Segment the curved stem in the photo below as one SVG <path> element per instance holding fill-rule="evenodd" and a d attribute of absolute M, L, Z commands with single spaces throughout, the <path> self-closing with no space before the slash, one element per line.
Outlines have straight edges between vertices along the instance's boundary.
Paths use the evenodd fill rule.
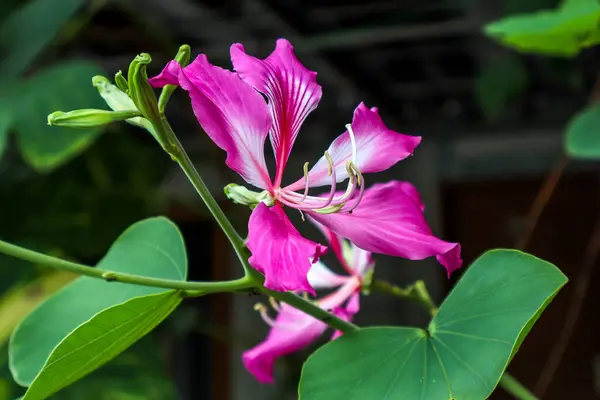
<path fill-rule="evenodd" d="M 505 371 L 499 383 L 499 384 L 503 389 L 514 397 L 520 400 L 538 400 L 538 398 L 517 380 L 511 375 Z"/>
<path fill-rule="evenodd" d="M 358 326 L 343 320 L 337 317 L 331 313 L 321 308 L 317 305 L 291 292 L 279 292 L 273 291 L 263 288 L 261 290 L 264 294 L 286 303 L 295 308 L 325 323 L 331 327 L 345 333 L 358 330 Z"/>
<path fill-rule="evenodd" d="M 169 148 L 165 149 L 180 166 L 189 180 L 192 184 L 216 221 L 227 237 L 234 249 L 246 273 L 251 269 L 244 251 L 245 243 L 234 228 L 212 195 L 178 139 L 167 120 L 163 116 L 161 125 L 155 127 L 165 139 Z"/>
<path fill-rule="evenodd" d="M 216 282 L 191 282 L 148 277 L 106 270 L 101 269 L 53 257 L 8 243 L 0 240 L 0 253 L 34 263 L 69 272 L 94 278 L 130 284 L 186 291 L 186 296 L 199 296 L 208 293 L 243 290 L 252 288 L 256 285 L 254 281 L 250 276 L 235 280 Z"/>
<path fill-rule="evenodd" d="M 405 288 L 400 287 L 383 280 L 374 280 L 369 286 L 370 290 L 386 293 L 402 298 L 405 298 L 421 304 L 432 317 L 437 313 L 438 309 L 434 302 L 432 300 L 424 282 L 421 280 L 417 281 L 413 284 Z"/>

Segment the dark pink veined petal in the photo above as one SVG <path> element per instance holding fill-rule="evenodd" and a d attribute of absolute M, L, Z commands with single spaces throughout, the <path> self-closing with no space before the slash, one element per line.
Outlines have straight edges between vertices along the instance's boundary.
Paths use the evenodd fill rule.
<path fill-rule="evenodd" d="M 385 184 L 377 184 L 366 190 L 360 205 L 350 213 L 341 211 L 333 214 L 321 214 L 310 212 L 313 218 L 341 236 L 347 238 L 357 246 L 367 251 L 401 257 L 413 260 L 418 260 L 433 256 L 446 268 L 448 275 L 461 266 L 460 245 L 455 243 L 446 242 L 434 236 L 424 217 L 422 209 L 422 203 L 415 201 L 416 189 L 406 182 L 392 181 Z"/>
<path fill-rule="evenodd" d="M 242 358 L 244 364 L 247 370 L 259 381 L 263 383 L 272 383 L 273 379 L 274 363 L 278 358 L 298 351 L 306 347 L 318 339 L 327 328 L 326 324 L 286 304 L 281 304 L 280 311 L 275 320 L 275 324 L 271 329 L 267 337 L 263 342 L 251 349 L 243 353 Z"/>
<path fill-rule="evenodd" d="M 227 152 L 226 164 L 244 178 L 248 183 L 263 189 L 272 189 L 271 182 L 264 158 L 264 143 L 272 124 L 267 105 L 261 95 L 234 73 L 210 64 L 205 55 L 199 55 L 193 62 L 183 69 L 176 61 L 171 61 L 159 75 L 149 80 L 154 87 L 161 87 L 167 84 L 177 84 L 190 93 L 193 110 L 201 126 L 216 145 Z"/>
<path fill-rule="evenodd" d="M 363 102 L 355 110 L 351 126 L 355 137 L 356 153 L 356 163 L 361 173 L 371 173 L 383 171 L 391 167 L 398 162 L 410 156 L 421 141 L 421 137 L 402 134 L 389 129 L 382 120 L 376 108 L 369 109 Z M 333 161 L 336 172 L 336 181 L 341 182 L 348 178 L 345 162 L 353 160 L 352 153 L 352 143 L 350 133 L 346 131 L 333 141 L 328 150 L 329 154 Z M 328 173 L 329 167 L 327 160 L 324 156 L 309 170 L 309 186 L 314 187 L 332 184 L 331 179 Z M 305 186 L 304 178 L 287 187 L 291 190 L 299 190 Z"/>
<path fill-rule="evenodd" d="M 230 51 L 232 62 L 236 71 L 242 79 L 267 96 L 273 120 L 273 127 L 270 136 L 276 159 L 277 172 L 274 181 L 274 186 L 278 187 L 281 183 L 284 168 L 295 140 L 302 124 L 310 112 L 316 108 L 322 94 L 321 86 L 316 83 L 316 73 L 303 66 L 295 55 L 291 44 L 286 39 L 279 39 L 276 44 L 276 48 L 266 59 L 262 60 L 246 54 L 244 48 L 241 44 L 233 44 Z"/>
<path fill-rule="evenodd" d="M 280 203 L 270 208 L 263 203 L 259 203 L 252 213 L 249 220 L 249 229 L 247 245 L 252 254 L 249 261 L 254 268 L 265 275 L 265 287 L 277 291 L 300 291 L 309 293 L 314 295 L 314 291 L 309 282 L 307 276 L 312 264 L 318 260 L 320 256 L 327 251 L 327 247 L 316 243 L 302 237 L 286 215 Z"/>

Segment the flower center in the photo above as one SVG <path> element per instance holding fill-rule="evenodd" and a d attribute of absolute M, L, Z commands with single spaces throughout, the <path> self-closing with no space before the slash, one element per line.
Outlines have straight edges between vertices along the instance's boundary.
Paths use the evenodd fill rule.
<path fill-rule="evenodd" d="M 337 181 L 336 168 L 333 160 L 327 151 L 323 154 L 328 164 L 328 174 L 331 178 L 331 187 L 329 195 L 321 197 L 308 195 L 310 184 L 308 169 L 309 162 L 304 164 L 304 172 L 305 188 L 302 194 L 290 190 L 280 189 L 276 189 L 275 193 L 275 197 L 284 204 L 297 209 L 301 211 L 308 210 L 324 214 L 343 212 L 351 213 L 359 204 L 363 198 L 365 185 L 364 179 L 357 165 L 357 152 L 355 136 L 350 123 L 346 127 L 350 136 L 351 146 L 351 159 L 346 160 L 345 165 L 349 178 L 348 184 L 344 194 L 336 196 Z"/>

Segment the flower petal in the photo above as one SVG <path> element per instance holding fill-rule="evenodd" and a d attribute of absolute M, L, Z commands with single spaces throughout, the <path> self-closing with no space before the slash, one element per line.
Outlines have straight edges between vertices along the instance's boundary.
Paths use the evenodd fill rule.
<path fill-rule="evenodd" d="M 316 83 L 316 73 L 305 68 L 296 57 L 293 51 L 293 47 L 286 39 L 278 39 L 275 50 L 263 61 L 245 53 L 244 47 L 240 44 L 233 44 L 230 51 L 232 62 L 237 73 L 248 83 L 267 96 L 274 124 L 270 136 L 276 158 L 277 173 L 274 181 L 276 187 L 280 186 L 284 168 L 295 140 L 302 124 L 310 112 L 316 108 L 322 94 L 321 86 Z"/>
<path fill-rule="evenodd" d="M 271 189 L 271 183 L 264 157 L 264 143 L 272 124 L 267 105 L 261 95 L 232 72 L 210 64 L 205 55 L 199 55 L 193 62 L 183 69 L 176 61 L 171 61 L 159 75 L 149 80 L 154 87 L 161 87 L 167 84 L 177 84 L 189 92 L 194 112 L 201 126 L 216 145 L 227 152 L 226 164 L 241 175 L 248 183 L 263 189 Z"/>
<path fill-rule="evenodd" d="M 353 244 L 352 245 L 352 268 L 355 274 L 362 277 L 372 268 L 374 264 L 371 256 L 371 252 L 364 250 Z"/>
<path fill-rule="evenodd" d="M 347 264 L 343 254 L 343 238 L 340 237 L 334 232 L 325 226 L 309 216 L 307 218 L 314 226 L 318 228 L 320 232 L 324 235 L 327 240 L 330 247 L 338 260 L 344 268 L 349 272 L 351 268 Z"/>
<path fill-rule="evenodd" d="M 286 304 L 281 304 L 281 309 L 275 321 L 275 325 L 271 329 L 266 339 L 261 343 L 255 347 L 243 353 L 242 358 L 244 364 L 247 370 L 257 378 L 257 380 L 263 383 L 272 383 L 274 364 L 277 358 L 296 352 L 306 347 L 318 339 L 327 328 L 326 324 Z"/>
<path fill-rule="evenodd" d="M 366 190 L 360 205 L 350 213 L 342 211 L 327 215 L 311 212 L 312 217 L 338 234 L 350 240 L 359 247 L 367 251 L 402 257 L 413 260 L 418 260 L 437 255 L 439 261 L 447 269 L 448 275 L 462 265 L 459 244 L 446 242 L 434 236 L 423 215 L 421 204 L 415 201 L 416 189 L 406 182 L 392 181 L 385 184 L 377 184 Z"/>
<path fill-rule="evenodd" d="M 307 276 L 312 264 L 318 260 L 321 255 L 327 251 L 327 247 L 303 238 L 293 225 L 286 215 L 281 205 L 277 204 L 270 208 L 261 202 L 251 214 L 249 221 L 249 230 L 247 246 L 252 253 L 249 261 L 252 266 L 265 275 L 265 287 L 278 291 L 293 291 L 300 290 L 314 295 L 314 291 L 309 282 Z"/>
<path fill-rule="evenodd" d="M 320 261 L 313 264 L 309 271 L 307 276 L 310 286 L 314 289 L 331 288 L 339 286 L 347 281 L 348 277 L 345 277 L 337 274 L 332 271 Z"/>
<path fill-rule="evenodd" d="M 355 110 L 351 126 L 355 137 L 356 155 L 356 163 L 361 173 L 379 172 L 388 169 L 399 161 L 409 157 L 421 141 L 421 137 L 405 135 L 388 129 L 380 117 L 376 108 L 369 109 L 363 102 Z M 350 133 L 346 131 L 336 138 L 329 147 L 328 152 L 333 161 L 336 172 L 336 181 L 341 182 L 348 178 L 345 162 L 353 160 L 352 151 L 352 143 Z M 327 160 L 324 156 L 309 170 L 309 184 L 311 188 L 331 184 L 331 178 L 329 174 L 329 165 Z M 291 190 L 299 190 L 305 186 L 304 178 L 287 187 Z"/>

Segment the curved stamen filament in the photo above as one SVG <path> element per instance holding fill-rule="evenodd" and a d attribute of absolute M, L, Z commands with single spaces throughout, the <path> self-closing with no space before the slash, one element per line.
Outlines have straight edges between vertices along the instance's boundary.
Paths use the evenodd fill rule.
<path fill-rule="evenodd" d="M 255 311 L 258 311 L 262 319 L 270 326 L 274 328 L 293 331 L 297 330 L 301 328 L 303 324 L 301 323 L 296 323 L 292 322 L 288 323 L 280 323 L 272 319 L 268 314 L 268 309 L 265 305 L 261 303 L 257 303 L 254 307 Z"/>
<path fill-rule="evenodd" d="M 305 183 L 305 186 L 303 195 L 302 200 L 299 201 L 303 202 L 305 200 L 308 194 L 309 188 L 309 183 L 308 170 L 309 162 L 305 162 L 304 166 L 303 167 Z"/>
<path fill-rule="evenodd" d="M 360 190 L 355 202 L 352 206 L 345 210 L 346 212 L 351 213 L 360 203 L 361 202 L 364 195 L 365 188 L 365 184 L 364 179 L 360 171 L 357 166 L 353 164 L 352 167 L 354 171 L 355 172 L 360 186 Z"/>
<path fill-rule="evenodd" d="M 278 304 L 277 300 L 272 297 L 269 297 L 269 302 L 272 308 L 277 311 L 279 312 L 281 308 L 280 307 L 279 302 Z"/>
<path fill-rule="evenodd" d="M 356 166 L 357 164 L 357 149 L 355 137 L 351 124 L 347 124 L 346 127 L 350 136 L 352 153 L 352 161 Z"/>

